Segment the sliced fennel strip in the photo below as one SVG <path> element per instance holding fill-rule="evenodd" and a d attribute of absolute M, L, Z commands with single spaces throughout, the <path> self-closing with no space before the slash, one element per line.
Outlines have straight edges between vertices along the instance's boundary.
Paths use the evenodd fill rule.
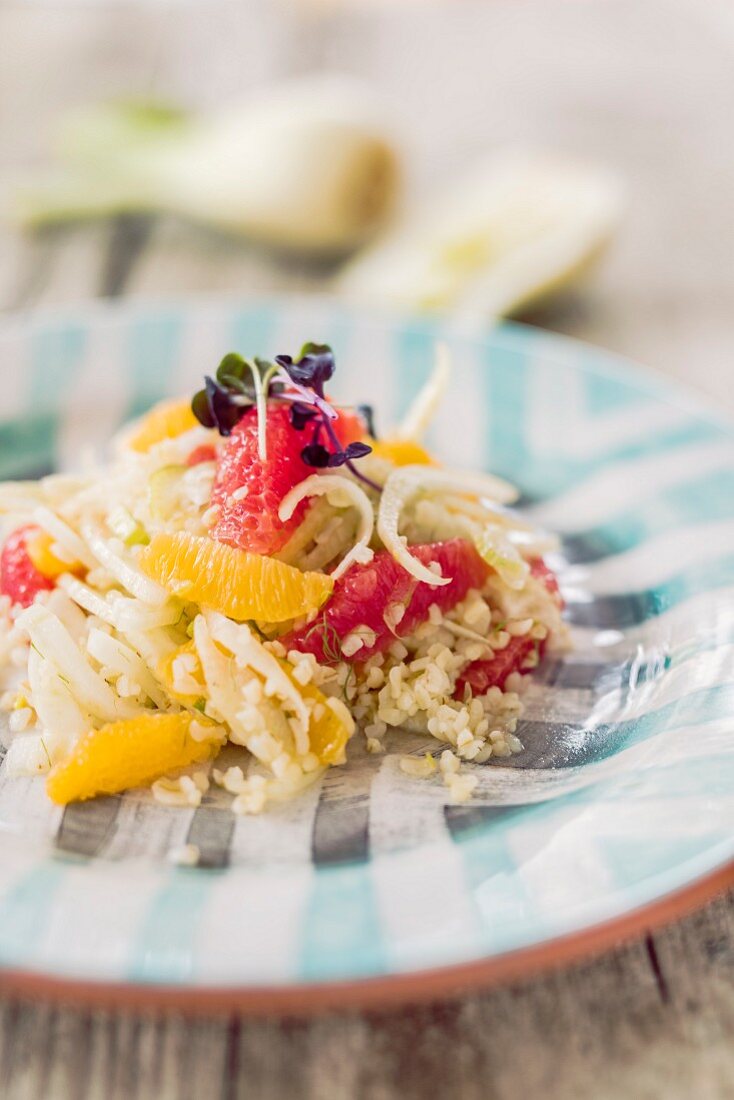
<path fill-rule="evenodd" d="M 435 362 L 433 370 L 427 381 L 417 395 L 396 432 L 396 438 L 420 442 L 442 401 L 449 385 L 451 374 L 451 356 L 448 346 L 443 342 L 438 342 L 435 347 Z"/>
<path fill-rule="evenodd" d="M 33 521 L 56 541 L 71 553 L 73 557 L 88 569 L 96 569 L 99 563 L 81 536 L 77 533 L 51 509 L 45 506 L 40 506 L 33 513 Z"/>
<path fill-rule="evenodd" d="M 77 702 L 63 677 L 53 665 L 35 649 L 30 649 L 28 657 L 28 677 L 35 709 L 41 725 L 46 733 L 51 735 L 48 740 L 52 743 L 51 756 L 61 756 L 72 749 L 78 738 L 90 729 L 93 724 L 90 713 Z M 55 748 L 62 748 L 58 755 Z M 55 743 L 61 741 L 60 746 Z"/>
<path fill-rule="evenodd" d="M 353 481 L 341 475 L 325 474 L 321 475 L 315 474 L 306 478 L 287 493 L 280 503 L 279 518 L 282 522 L 287 522 L 292 516 L 299 502 L 308 497 L 325 496 L 329 503 L 336 507 L 355 507 L 359 515 L 359 527 L 354 545 L 331 574 L 334 580 L 340 579 L 353 563 L 367 564 L 373 558 L 373 551 L 368 547 L 374 528 L 374 514 L 372 504 L 364 491 Z"/>
<path fill-rule="evenodd" d="M 157 683 L 140 656 L 128 645 L 97 628 L 91 628 L 87 642 L 87 651 L 99 664 L 127 677 L 135 682 L 156 707 L 163 710 L 168 709 L 172 701 Z"/>
<path fill-rule="evenodd" d="M 266 650 L 245 624 L 236 624 L 219 613 L 207 612 L 204 617 L 212 639 L 229 650 L 244 668 L 251 669 L 263 678 L 265 694 L 278 696 L 296 717 L 294 736 L 297 751 L 302 755 L 309 751 L 308 731 L 310 722 L 309 712 L 302 697 L 283 670 L 275 657 Z M 195 628 L 195 639 L 198 622 L 197 618 Z"/>
<path fill-rule="evenodd" d="M 85 522 L 82 526 L 82 533 L 89 547 L 95 555 L 98 561 L 115 579 L 124 588 L 143 603 L 159 608 L 168 602 L 169 594 L 164 588 L 148 578 L 138 567 L 132 554 L 124 548 L 120 540 L 107 538 L 91 522 Z M 115 549 L 114 543 L 119 543 L 119 551 Z"/>
<path fill-rule="evenodd" d="M 507 482 L 487 474 L 446 470 L 423 466 L 405 466 L 396 469 L 389 475 L 381 496 L 377 524 L 377 531 L 386 548 L 392 555 L 416 580 L 435 586 L 447 585 L 451 579 L 438 576 L 411 554 L 404 537 L 399 532 L 401 514 L 407 503 L 419 493 L 451 491 L 468 493 L 495 500 L 499 503 L 510 503 L 517 498 L 517 490 Z"/>
<path fill-rule="evenodd" d="M 36 604 L 27 609 L 18 619 L 18 624 L 27 632 L 32 644 L 69 684 L 75 699 L 98 718 L 110 722 L 123 718 L 133 717 L 141 711 L 138 706 L 120 699 L 101 675 L 95 672 L 62 623 L 43 606 Z"/>

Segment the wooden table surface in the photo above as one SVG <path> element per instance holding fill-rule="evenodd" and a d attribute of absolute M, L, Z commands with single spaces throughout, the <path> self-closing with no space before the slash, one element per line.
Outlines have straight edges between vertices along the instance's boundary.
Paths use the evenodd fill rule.
<path fill-rule="evenodd" d="M 251 0 L 239 5 L 26 6 L 5 3 L 0 12 L 0 180 L 41 158 L 56 111 L 79 100 L 134 89 L 177 95 L 197 105 L 214 103 L 280 73 L 331 65 L 377 80 L 399 103 L 411 149 L 411 187 L 425 190 L 477 152 L 510 141 L 579 153 L 618 168 L 629 184 L 629 212 L 615 247 L 593 281 L 532 320 L 630 355 L 688 382 L 733 412 L 734 304 L 734 142 L 734 16 L 728 0 L 498 0 L 494 3 L 311 5 L 301 11 Z M 457 1096 L 471 1098 L 734 1097 L 734 897 L 730 894 L 681 922 L 583 964 L 452 1003 L 375 1015 L 338 1014 L 306 1022 L 159 1018 L 0 1002 L 0 1097 L 14 1098 L 262 1098 L 266 1100 Z M 318 286 L 321 280 L 302 265 L 276 261 L 168 220 L 123 219 L 26 240 L 0 228 L 0 308 L 11 309 L 113 295 L 158 296 L 185 291 Z"/>

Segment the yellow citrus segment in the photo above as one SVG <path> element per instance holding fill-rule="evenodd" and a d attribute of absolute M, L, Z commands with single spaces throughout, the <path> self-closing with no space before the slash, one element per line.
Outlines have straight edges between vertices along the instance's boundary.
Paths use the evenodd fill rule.
<path fill-rule="evenodd" d="M 168 655 L 159 662 L 156 670 L 157 676 L 172 697 L 186 705 L 192 705 L 204 696 L 206 691 L 200 663 L 194 642 L 191 640 Z"/>
<path fill-rule="evenodd" d="M 90 731 L 82 737 L 69 758 L 52 769 L 47 780 L 47 792 L 52 801 L 62 805 L 102 794 L 113 794 L 137 786 L 146 785 L 172 770 L 207 760 L 220 739 L 197 741 L 190 734 L 191 716 L 187 714 L 148 713 L 135 718 L 112 723 Z"/>
<path fill-rule="evenodd" d="M 310 748 L 323 765 L 333 765 L 344 762 L 344 750 L 349 737 L 349 731 L 344 723 L 331 708 L 325 696 L 316 688 L 310 684 L 301 689 L 305 699 L 315 699 L 315 709 L 319 715 L 318 719 L 312 714 L 309 726 L 309 736 Z M 323 705 L 323 712 L 318 708 Z"/>
<path fill-rule="evenodd" d="M 307 703 L 313 702 L 309 727 L 309 739 L 310 749 L 323 765 L 332 765 L 344 762 L 344 750 L 351 732 L 346 723 L 329 704 L 327 697 L 313 684 L 302 685 L 294 678 L 292 665 L 285 661 L 280 663 L 294 685 Z"/>
<path fill-rule="evenodd" d="M 388 438 L 383 440 L 371 442 L 373 453 L 378 457 L 389 460 L 397 466 L 414 465 L 436 465 L 435 461 L 429 453 L 419 444 L 412 440 L 396 438 Z"/>
<path fill-rule="evenodd" d="M 45 531 L 41 531 L 26 540 L 26 547 L 28 555 L 36 569 L 44 576 L 50 579 L 54 579 L 64 573 L 77 573 L 83 570 L 82 563 L 66 561 L 58 557 L 52 550 L 54 540 Z"/>
<path fill-rule="evenodd" d="M 333 580 L 326 574 L 302 571 L 269 557 L 247 552 L 207 538 L 179 532 L 173 534 L 159 533 L 141 553 L 138 561 L 145 574 L 174 595 L 220 612 L 237 621 L 256 620 L 278 623 L 300 617 L 318 609 L 332 592 Z"/>
<path fill-rule="evenodd" d="M 198 423 L 192 411 L 188 400 L 173 400 L 158 403 L 143 417 L 128 440 L 130 448 L 139 452 L 146 452 L 154 445 L 168 439 L 174 438 L 195 427 Z"/>

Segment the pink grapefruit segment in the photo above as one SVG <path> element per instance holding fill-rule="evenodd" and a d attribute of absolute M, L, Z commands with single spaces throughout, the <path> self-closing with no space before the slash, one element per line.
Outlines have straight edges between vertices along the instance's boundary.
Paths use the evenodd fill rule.
<path fill-rule="evenodd" d="M 39 571 L 30 557 L 27 546 L 28 540 L 37 537 L 41 531 L 33 525 L 27 525 L 14 530 L 7 539 L 0 555 L 0 593 L 9 597 L 13 603 L 25 607 L 31 605 L 40 591 L 49 591 L 54 588 L 54 582 Z"/>
<path fill-rule="evenodd" d="M 498 650 L 492 658 L 473 662 L 463 673 L 457 684 L 456 698 L 463 698 L 465 684 L 470 685 L 473 695 L 484 695 L 491 687 L 496 686 L 504 690 L 507 679 L 514 672 L 522 673 L 532 671 L 524 666 L 536 649 L 541 656 L 545 645 L 526 636 L 512 638 L 504 649 Z"/>
<path fill-rule="evenodd" d="M 537 653 L 537 659 L 542 658 L 547 644 L 547 638 L 539 641 L 526 636 L 510 637 L 508 645 L 504 649 L 496 651 L 493 658 L 475 661 L 465 669 L 457 684 L 456 697 L 463 698 L 465 685 L 469 685 L 474 695 L 484 695 L 491 687 L 496 686 L 503 690 L 510 675 L 515 672 L 526 674 L 532 671 L 537 665 L 537 660 L 532 656 Z M 542 558 L 535 558 L 530 563 L 530 571 L 532 576 L 543 582 L 547 590 L 561 607 L 563 603 L 556 576 Z"/>
<path fill-rule="evenodd" d="M 418 582 L 385 551 L 379 551 L 368 565 L 353 565 L 336 584 L 333 594 L 314 622 L 281 639 L 287 647 L 314 654 L 320 663 L 335 664 L 341 659 L 340 644 L 349 634 L 361 630 L 368 640 L 374 632 L 374 642 L 359 649 L 355 659 L 361 661 L 386 649 L 395 638 L 409 634 L 428 617 L 430 605 L 436 604 L 442 612 L 448 611 L 465 597 L 471 588 L 481 588 L 490 571 L 471 543 L 461 538 L 448 541 L 411 547 L 411 551 L 425 566 L 437 561 L 443 576 L 452 578 L 450 583 L 440 587 Z"/>
<path fill-rule="evenodd" d="M 261 462 L 258 451 L 258 426 L 256 409 L 249 410 L 235 427 L 221 452 L 212 494 L 212 502 L 219 510 L 219 516 L 211 532 L 213 538 L 234 547 L 263 555 L 272 555 L 282 548 L 301 521 L 307 504 L 303 501 L 287 524 L 278 519 L 278 508 L 282 499 L 291 488 L 314 472 L 302 461 L 301 452 L 308 441 L 306 433 L 296 431 L 291 425 L 288 407 L 284 405 L 269 405 L 267 416 L 267 461 Z"/>

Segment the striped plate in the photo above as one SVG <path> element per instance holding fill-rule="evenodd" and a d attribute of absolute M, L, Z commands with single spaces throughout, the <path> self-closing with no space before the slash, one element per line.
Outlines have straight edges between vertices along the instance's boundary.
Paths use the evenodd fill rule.
<path fill-rule="evenodd" d="M 180 1001 L 189 1007 L 300 1008 L 434 993 L 552 958 L 650 920 L 679 891 L 726 880 L 734 851 L 734 433 L 671 386 L 591 348 L 532 329 L 505 325 L 481 340 L 421 321 L 398 324 L 351 312 L 320 298 L 241 303 L 218 300 L 182 304 L 106 306 L 6 320 L 0 330 L 3 394 L 0 430 L 0 475 L 27 478 L 76 462 L 84 449 L 104 443 L 118 424 L 166 394 L 188 390 L 232 347 L 257 354 L 294 350 L 307 338 L 333 343 L 339 360 L 339 396 L 371 401 L 383 426 L 399 416 L 427 374 L 436 336 L 449 339 L 457 373 L 430 443 L 453 466 L 489 469 L 520 484 L 527 514 L 562 534 L 561 578 L 576 647 L 565 659 L 545 662 L 530 689 L 519 734 L 526 750 L 507 762 L 477 766 L 478 795 L 470 805 L 448 806 L 441 784 L 405 778 L 393 753 L 370 759 L 355 744 L 350 763 L 296 802 L 260 818 L 234 819 L 217 793 L 195 811 L 162 808 L 146 797 L 107 798 L 59 811 L 46 803 L 42 782 L 0 779 L 0 962 L 6 983 L 29 990 Z M 186 841 L 199 845 L 202 865 L 194 870 L 172 867 L 167 853 Z M 399 751 L 421 751 L 421 740 L 405 736 Z"/>

